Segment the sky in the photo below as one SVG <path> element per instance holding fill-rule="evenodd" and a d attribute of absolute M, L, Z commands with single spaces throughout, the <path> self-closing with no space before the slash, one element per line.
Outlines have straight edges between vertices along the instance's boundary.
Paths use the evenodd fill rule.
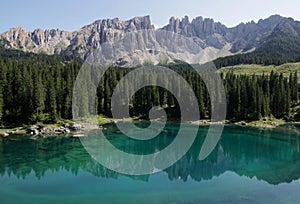
<path fill-rule="evenodd" d="M 256 22 L 260 19 L 266 18 L 274 14 L 278 14 L 300 20 L 300 4 L 299 0 L 209 0 L 116 0 L 51 0 L 47 1 L 35 0 L 29 0 L 25 1 L 19 0 L 2 0 L 0 11 L 0 33 L 6 31 L 10 28 L 19 26 L 28 31 L 32 31 L 37 28 L 48 29 L 57 28 L 62 30 L 73 31 L 78 29 L 99 19 L 113 18 L 117 17 L 123 20 L 127 20 L 136 16 L 141 16 L 150 15 L 152 24 L 160 27 L 168 23 L 170 17 L 172 16 L 180 18 L 187 15 L 191 19 L 198 16 L 208 17 L 220 22 L 227 26 L 232 27 L 242 22 L 248 22 L 252 20 Z"/>

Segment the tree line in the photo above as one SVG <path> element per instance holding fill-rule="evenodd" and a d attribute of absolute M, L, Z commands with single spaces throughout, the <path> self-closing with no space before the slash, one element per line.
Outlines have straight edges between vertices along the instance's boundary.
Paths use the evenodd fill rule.
<path fill-rule="evenodd" d="M 273 73 L 272 71 L 270 75 L 236 75 L 231 72 L 221 75 L 226 92 L 227 110 L 227 119 L 235 121 L 244 120 L 258 120 L 264 117 L 270 117 L 290 119 L 291 115 L 290 111 L 292 106 L 298 103 L 299 99 L 299 88 L 297 72 L 291 73 L 289 77 L 285 77 L 281 74 Z M 159 106 L 163 107 L 174 117 L 180 117 L 180 110 L 185 108 L 179 106 L 176 99 L 172 93 L 165 89 L 154 86 L 150 86 L 141 89 L 135 94 L 131 101 L 130 111 L 132 115 L 141 116 L 148 112 L 153 106 Z M 199 111 L 202 118 L 210 118 L 211 106 L 210 96 L 206 87 L 200 76 L 193 69 L 186 67 L 176 67 L 172 66 L 171 68 L 184 78 L 192 88 L 198 100 Z M 108 70 L 98 89 L 98 113 L 111 116 L 110 97 L 114 88 L 118 82 L 129 70 L 112 68 Z M 177 84 L 175 79 L 171 82 Z M 214 95 L 219 93 L 210 93 Z M 135 76 L 131 79 L 134 80 Z"/>
<path fill-rule="evenodd" d="M 72 102 L 72 93 L 73 83 L 76 78 L 77 73 L 81 65 L 76 61 L 67 61 L 57 60 L 57 58 L 42 58 L 45 60 L 38 60 L 34 57 L 30 58 L 25 57 L 16 59 L 12 58 L 2 58 L 0 60 L 0 118 L 2 123 L 7 124 L 19 124 L 31 122 L 33 123 L 41 121 L 50 123 L 55 121 L 60 118 L 71 118 L 72 116 L 71 108 Z"/>
<path fill-rule="evenodd" d="M 39 122 L 50 123 L 55 122 L 60 119 L 72 119 L 72 98 L 74 82 L 82 63 L 78 60 L 72 59 L 68 60 L 55 58 L 48 58 L 45 60 L 37 60 L 34 58 L 14 58 L 0 57 L 0 120 L 1 124 L 13 124 L 34 123 Z M 298 103 L 299 97 L 299 87 L 297 73 L 292 73 L 287 77 L 272 72 L 270 75 L 264 75 L 260 76 L 252 75 L 236 75 L 230 72 L 221 75 L 226 90 L 227 104 L 227 119 L 232 120 L 256 120 L 262 117 L 290 118 L 290 109 L 292 105 Z M 173 117 L 180 117 L 180 109 L 184 108 L 179 106 L 175 97 L 168 90 L 154 86 L 148 86 L 137 91 L 131 100 L 129 109 L 132 116 L 145 116 L 152 106 L 160 106 L 166 109 L 167 113 Z M 113 67 L 108 69 L 100 81 L 97 88 L 97 96 L 94 102 L 96 104 L 97 114 L 102 114 L 107 116 L 111 116 L 111 97 L 116 85 L 131 69 Z M 200 113 L 203 118 L 210 118 L 210 97 L 205 85 L 200 76 L 192 69 L 184 65 L 169 65 L 169 68 L 175 71 L 185 79 L 191 86 L 197 98 Z"/>

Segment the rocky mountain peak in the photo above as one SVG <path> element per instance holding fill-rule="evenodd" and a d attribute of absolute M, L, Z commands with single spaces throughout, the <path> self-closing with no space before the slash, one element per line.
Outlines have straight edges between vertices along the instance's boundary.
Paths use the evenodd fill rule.
<path fill-rule="evenodd" d="M 154 26 L 151 23 L 150 15 L 137 17 L 124 21 L 118 18 L 98 20 L 73 32 L 69 32 L 56 29 L 47 30 L 37 29 L 31 32 L 26 31 L 20 27 L 14 28 L 0 35 L 0 40 L 6 48 L 20 49 L 24 51 L 29 51 L 38 53 L 42 52 L 50 54 L 70 54 L 84 58 L 94 49 L 99 48 L 104 42 L 112 42 L 130 32 L 144 30 L 154 30 Z M 256 24 L 253 20 L 247 23 L 242 23 L 234 27 L 229 28 L 219 22 L 215 22 L 213 19 L 209 18 L 198 17 L 191 19 L 187 16 L 180 18 L 171 17 L 168 24 L 158 30 L 173 32 L 191 38 L 203 48 L 222 56 L 233 54 L 239 52 L 244 52 L 255 49 L 269 38 L 272 34 L 278 31 L 288 32 L 294 36 L 300 36 L 300 22 L 296 21 L 291 18 L 286 18 L 279 15 L 273 15 L 268 18 L 259 20 Z"/>
<path fill-rule="evenodd" d="M 34 30 L 31 34 L 33 42 L 37 45 L 41 45 L 45 43 L 45 34 L 43 30 L 39 28 L 39 29 Z"/>
<path fill-rule="evenodd" d="M 125 21 L 120 20 L 119 18 L 109 19 L 98 20 L 89 25 L 87 25 L 81 28 L 81 30 L 92 30 L 100 32 L 101 30 L 106 29 L 126 30 L 127 31 L 135 30 L 148 29 L 153 29 L 153 27 L 151 23 L 150 16 L 144 16 L 140 17 L 135 17 L 129 20 Z"/>
<path fill-rule="evenodd" d="M 17 28 L 12 28 L 6 32 L 1 35 L 6 38 L 9 42 L 12 42 L 17 41 L 25 37 L 27 37 L 27 32 L 21 27 L 15 27 Z"/>
<path fill-rule="evenodd" d="M 287 34 L 287 33 L 295 37 L 299 37 L 300 35 L 300 22 L 297 22 L 292 19 L 293 18 L 284 18 L 286 19 L 282 19 L 279 24 L 275 27 L 272 33 L 272 35 L 276 35 L 278 32 L 282 32 Z"/>
<path fill-rule="evenodd" d="M 130 20 L 131 23 L 132 21 L 135 26 L 137 30 L 148 29 L 152 29 L 154 28 L 151 24 L 150 16 L 148 14 L 147 16 L 139 17 L 134 17 L 134 18 Z"/>
<path fill-rule="evenodd" d="M 149 29 L 154 29 L 154 27 L 151 23 L 150 16 L 143 16 L 141 17 L 135 17 L 127 21 L 123 21 L 118 18 L 110 19 L 98 20 L 81 28 L 80 30 L 72 32 L 63 31 L 56 29 L 47 30 L 43 31 L 41 28 L 36 29 L 32 32 L 28 32 L 21 28 L 22 27 L 13 28 L 1 35 L 1 37 L 6 42 L 5 47 L 10 48 L 20 49 L 24 51 L 30 51 L 38 53 L 41 52 L 51 54 L 59 54 L 63 52 L 70 54 L 74 54 L 81 57 L 89 50 L 98 48 L 102 42 L 112 41 L 116 38 L 121 36 L 123 33 L 140 30 Z"/>

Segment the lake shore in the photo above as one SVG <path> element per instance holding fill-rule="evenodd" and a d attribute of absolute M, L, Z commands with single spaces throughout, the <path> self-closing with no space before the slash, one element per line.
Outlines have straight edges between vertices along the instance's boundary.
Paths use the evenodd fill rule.
<path fill-rule="evenodd" d="M 77 134 L 75 133 L 96 129 L 102 129 L 104 125 L 112 123 L 124 122 L 137 121 L 142 121 L 145 119 L 135 118 L 130 118 L 116 119 L 105 117 L 97 117 L 97 121 L 89 122 L 85 122 L 87 121 L 75 123 L 72 122 L 71 125 L 67 122 L 63 124 L 61 122 L 53 124 L 35 124 L 30 126 L 26 125 L 15 127 L 4 127 L 0 128 L 0 137 L 7 137 L 10 135 L 30 135 L 28 136 L 37 135 L 50 135 Z M 217 122 L 213 122 L 207 119 L 201 119 L 203 120 L 191 121 L 187 122 L 194 125 L 205 126 L 215 124 L 234 125 L 248 127 L 265 128 L 270 129 L 275 128 L 286 125 L 300 125 L 300 121 L 286 121 L 278 119 L 263 119 L 255 121 L 241 121 L 233 122 L 228 120 Z M 181 122 L 177 120 L 174 120 L 174 122 Z"/>
<path fill-rule="evenodd" d="M 69 120 L 58 121 L 57 123 L 49 124 L 39 123 L 27 125 L 29 124 L 14 126 L 0 127 L 0 137 L 7 137 L 10 135 L 25 135 L 29 136 L 40 135 L 56 135 L 73 134 L 77 134 L 86 131 L 97 129 L 102 129 L 105 124 L 121 122 L 128 122 L 132 120 L 132 118 L 116 119 L 100 116 L 96 117 L 98 118 L 93 118 L 88 120 L 76 121 L 76 122 Z M 133 120 L 141 120 L 138 118 L 133 118 Z"/>
<path fill-rule="evenodd" d="M 249 127 L 266 128 L 270 129 L 272 128 L 276 128 L 285 125 L 300 125 L 300 121 L 286 121 L 277 119 L 273 119 L 271 120 L 265 120 L 247 121 L 239 121 L 235 122 L 226 120 L 227 121 L 219 122 L 212 122 L 209 120 L 200 120 L 191 122 L 192 124 L 201 125 L 221 124 L 230 125 L 245 126 Z"/>

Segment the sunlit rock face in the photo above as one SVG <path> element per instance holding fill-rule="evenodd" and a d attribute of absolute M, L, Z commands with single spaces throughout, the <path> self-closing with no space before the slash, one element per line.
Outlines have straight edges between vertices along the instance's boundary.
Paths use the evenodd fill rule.
<path fill-rule="evenodd" d="M 145 36 L 142 31 L 135 42 L 141 47 L 146 47 L 155 43 L 159 39 L 152 36 L 151 31 L 158 30 L 172 32 L 190 38 L 214 58 L 240 53 L 246 52 L 254 50 L 271 37 L 274 32 L 282 31 L 287 32 L 295 36 L 300 36 L 300 22 L 277 15 L 273 15 L 266 19 L 260 20 L 256 23 L 252 21 L 247 23 L 242 23 L 234 27 L 229 28 L 221 23 L 208 18 L 198 17 L 190 19 L 186 16 L 180 19 L 171 17 L 168 24 L 161 28 L 155 28 L 152 24 L 149 16 L 138 17 L 125 21 L 121 20 L 117 18 L 111 19 L 98 20 L 89 25 L 87 25 L 78 30 L 72 32 L 55 29 L 48 30 L 36 29 L 33 31 L 26 31 L 20 27 L 10 29 L 9 31 L 5 32 L 0 35 L 1 43 L 5 48 L 12 48 L 35 53 L 58 54 L 73 55 L 85 59 L 93 51 L 100 48 L 102 44 L 107 42 L 112 44 L 128 33 L 143 30 L 148 30 L 150 36 Z M 137 61 L 149 60 L 155 62 L 160 61 L 153 55 L 154 51 L 153 49 L 150 54 L 138 53 L 132 58 L 142 58 Z M 124 55 L 124 61 L 132 57 Z"/>

